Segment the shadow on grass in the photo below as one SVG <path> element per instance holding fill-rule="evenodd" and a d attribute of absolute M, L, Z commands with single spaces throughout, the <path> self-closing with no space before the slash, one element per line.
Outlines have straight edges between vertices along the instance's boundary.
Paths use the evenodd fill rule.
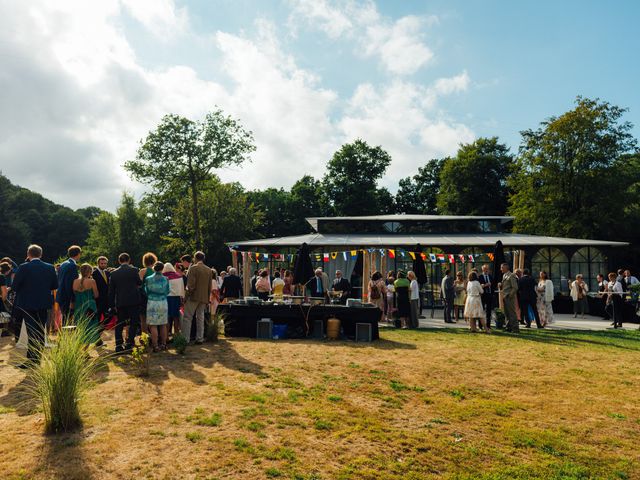
<path fill-rule="evenodd" d="M 68 480 L 91 480 L 94 476 L 89 463 L 86 458 L 82 447 L 82 443 L 87 435 L 80 427 L 77 431 L 69 433 L 49 434 L 44 436 L 45 441 L 43 451 L 38 463 L 38 469 L 45 473 L 48 478 L 56 478 Z"/>
<path fill-rule="evenodd" d="M 513 334 L 494 329 L 488 337 L 511 338 L 515 340 L 529 341 L 571 347 L 586 345 L 615 348 L 633 351 L 640 351 L 640 331 L 631 330 L 607 330 L 603 331 L 544 329 L 530 329 L 520 328 L 520 334 Z M 404 330 L 413 334 L 428 335 L 471 335 L 469 330 L 461 328 L 422 328 L 415 330 Z M 482 333 L 472 335 L 484 336 Z"/>
<path fill-rule="evenodd" d="M 188 346 L 184 355 L 178 354 L 171 350 L 167 352 L 151 353 L 149 376 L 139 376 L 140 368 L 135 364 L 129 354 L 113 358 L 113 365 L 132 376 L 138 376 L 141 380 L 154 385 L 158 388 L 172 376 L 190 381 L 195 384 L 203 385 L 207 383 L 207 378 L 201 369 L 207 370 L 215 368 L 217 364 L 228 369 L 260 376 L 265 375 L 261 365 L 251 361 L 239 354 L 231 342 L 225 339 L 221 339 L 216 342 L 209 342 L 199 345 Z M 234 339 L 240 341 L 249 339 Z"/>

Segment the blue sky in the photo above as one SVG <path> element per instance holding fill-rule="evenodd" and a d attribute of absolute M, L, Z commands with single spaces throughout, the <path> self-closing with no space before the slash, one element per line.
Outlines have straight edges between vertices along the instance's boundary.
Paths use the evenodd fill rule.
<path fill-rule="evenodd" d="M 134 155 L 139 140 L 157 124 L 162 115 L 172 112 L 198 119 L 217 105 L 254 131 L 257 148 L 252 164 L 219 173 L 226 180 L 240 180 L 248 188 L 289 185 L 306 173 L 321 177 L 327 159 L 341 144 L 359 137 L 386 148 L 395 160 L 383 182 L 394 191 L 398 179 L 412 174 L 429 158 L 453 154 L 459 144 L 480 136 L 497 136 L 516 151 L 520 138 L 518 132 L 571 108 L 576 95 L 596 97 L 630 109 L 625 118 L 635 124 L 634 135 L 640 138 L 640 95 L 636 94 L 640 70 L 639 2 L 552 1 L 442 1 L 220 0 L 216 1 L 120 0 L 55 2 L 34 0 L 28 4 L 0 1 L 0 53 L 9 60 L 0 79 L 2 110 L 0 114 L 0 169 L 16 183 L 34 189 L 55 200 L 76 207 L 92 203 L 113 210 L 124 188 L 140 194 L 143 188 L 129 180 L 120 165 Z M 70 187 L 60 188 L 68 178 L 92 179 Z"/>

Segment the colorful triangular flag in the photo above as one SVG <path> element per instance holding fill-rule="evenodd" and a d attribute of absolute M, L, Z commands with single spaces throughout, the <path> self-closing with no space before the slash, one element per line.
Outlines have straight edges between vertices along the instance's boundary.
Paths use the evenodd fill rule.
<path fill-rule="evenodd" d="M 448 254 L 449 263 L 454 264 L 455 262 L 455 258 L 453 254 Z"/>
<path fill-rule="evenodd" d="M 389 258 L 395 258 L 395 250 L 391 249 L 388 250 L 389 254 Z"/>
<path fill-rule="evenodd" d="M 430 253 L 429 256 L 431 262 L 435 263 L 437 261 L 436 254 L 432 253 Z"/>
<path fill-rule="evenodd" d="M 416 256 L 414 252 L 408 252 L 412 259 L 415 260 L 416 258 Z"/>
<path fill-rule="evenodd" d="M 464 254 L 460 254 L 458 255 L 461 262 L 461 263 L 465 263 L 466 259 L 465 255 Z"/>

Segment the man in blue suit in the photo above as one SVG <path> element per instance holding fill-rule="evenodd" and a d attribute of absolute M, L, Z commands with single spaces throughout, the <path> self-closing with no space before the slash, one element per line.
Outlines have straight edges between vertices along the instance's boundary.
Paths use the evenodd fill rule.
<path fill-rule="evenodd" d="M 74 299 L 73 286 L 74 280 L 78 278 L 78 269 L 77 262 L 79 261 L 82 251 L 80 247 L 75 245 L 68 248 L 68 259 L 60 265 L 58 273 L 58 289 L 56 295 L 56 301 L 59 305 L 64 318 L 70 314 L 70 306 Z"/>
<path fill-rule="evenodd" d="M 27 261 L 19 266 L 15 274 L 12 287 L 16 294 L 16 299 L 13 312 L 19 326 L 24 321 L 27 329 L 28 343 L 27 358 L 35 362 L 39 362 L 41 349 L 44 343 L 44 331 L 47 318 L 47 310 L 53 306 L 52 292 L 58 288 L 58 280 L 53 265 L 41 261 L 42 249 L 39 245 L 29 245 L 27 252 Z"/>

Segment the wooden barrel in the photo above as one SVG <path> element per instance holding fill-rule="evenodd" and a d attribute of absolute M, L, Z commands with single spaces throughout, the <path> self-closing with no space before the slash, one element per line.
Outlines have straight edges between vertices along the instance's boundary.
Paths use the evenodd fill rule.
<path fill-rule="evenodd" d="M 340 320 L 336 318 L 329 318 L 327 321 L 327 335 L 328 339 L 335 340 L 339 338 L 340 330 Z"/>

